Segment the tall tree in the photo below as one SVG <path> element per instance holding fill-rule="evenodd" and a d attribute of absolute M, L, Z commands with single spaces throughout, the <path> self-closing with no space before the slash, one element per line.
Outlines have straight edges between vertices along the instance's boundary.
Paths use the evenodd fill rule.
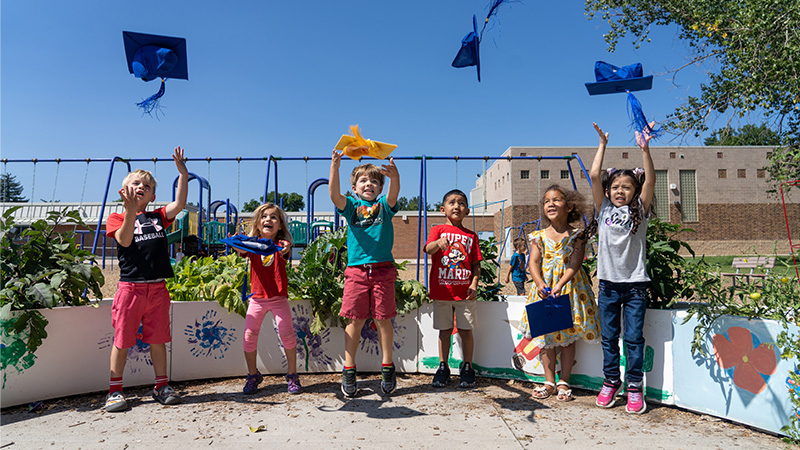
<path fill-rule="evenodd" d="M 24 190 L 22 184 L 16 180 L 15 176 L 9 173 L 0 175 L 0 202 L 27 202 L 28 200 L 22 196 L 23 190 Z"/>
<path fill-rule="evenodd" d="M 283 209 L 286 211 L 301 211 L 305 206 L 304 197 L 297 193 L 279 193 L 279 201 L 275 202 L 275 196 L 274 191 L 267 193 L 267 202 L 279 204 L 283 203 Z M 264 197 L 260 196 L 258 200 L 252 199 L 246 202 L 242 206 L 242 212 L 251 212 L 253 211 L 264 202 Z"/>
<path fill-rule="evenodd" d="M 420 202 L 419 196 L 416 196 L 409 199 L 405 197 L 401 197 L 397 199 L 398 210 L 405 211 L 418 211 Z M 435 209 L 429 204 L 427 204 L 427 211 L 434 211 Z"/>
<path fill-rule="evenodd" d="M 780 145 L 780 137 L 778 133 L 771 129 L 765 124 L 758 126 L 748 124 L 738 129 L 734 129 L 727 127 L 714 131 L 709 137 L 705 138 L 704 143 L 707 146 L 776 146 Z"/>
<path fill-rule="evenodd" d="M 650 30 L 657 25 L 676 25 L 678 30 L 678 37 L 689 44 L 688 63 L 672 70 L 673 75 L 688 66 L 708 63 L 707 83 L 702 84 L 700 97 L 691 96 L 667 118 L 664 127 L 678 134 L 693 134 L 698 137 L 707 130 L 711 120 L 721 118 L 733 121 L 755 111 L 772 123 L 780 138 L 781 148 L 773 151 L 768 170 L 773 184 L 800 177 L 800 108 L 800 2 L 795 0 L 745 1 L 731 0 L 586 0 L 587 15 L 591 18 L 598 16 L 611 27 L 605 36 L 609 51 L 613 52 L 619 40 L 630 33 L 637 48 L 649 39 Z"/>

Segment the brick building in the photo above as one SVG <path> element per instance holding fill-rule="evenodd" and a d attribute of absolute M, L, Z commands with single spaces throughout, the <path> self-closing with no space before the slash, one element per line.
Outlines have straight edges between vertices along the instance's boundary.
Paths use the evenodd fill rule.
<path fill-rule="evenodd" d="M 780 197 L 768 195 L 767 175 L 765 170 L 772 147 L 651 147 L 656 173 L 656 212 L 661 219 L 693 229 L 696 233 L 684 233 L 680 238 L 689 242 L 698 254 L 790 253 L 784 214 Z M 596 151 L 596 147 L 510 147 L 502 154 L 510 159 L 496 160 L 476 182 L 476 188 L 471 191 L 472 202 L 492 202 L 505 199 L 506 229 L 540 217 L 538 202 L 547 186 L 556 183 L 572 188 L 571 172 L 577 189 L 591 201 L 590 185 L 586 178 Z M 641 150 L 637 146 L 625 147 L 607 147 L 603 167 L 633 168 L 642 166 Z M 786 199 L 790 225 L 800 227 L 800 193 L 794 192 Z M 577 155 L 574 159 L 538 159 L 530 157 L 551 157 Z M 499 213 L 500 204 L 489 206 L 490 212 Z M 800 230 L 793 228 L 793 238 Z"/>

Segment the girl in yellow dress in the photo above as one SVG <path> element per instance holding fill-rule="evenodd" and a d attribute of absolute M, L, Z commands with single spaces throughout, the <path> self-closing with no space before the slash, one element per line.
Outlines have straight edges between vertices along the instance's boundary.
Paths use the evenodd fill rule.
<path fill-rule="evenodd" d="M 550 296 L 569 295 L 573 317 L 573 327 L 538 337 L 534 336 L 534 342 L 542 348 L 540 355 L 546 379 L 543 385 L 536 388 L 531 395 L 538 399 L 545 399 L 557 391 L 557 399 L 561 401 L 574 400 L 569 383 L 575 356 L 575 343 L 580 337 L 589 342 L 596 342 L 601 334 L 596 318 L 597 308 L 589 278 L 581 266 L 584 259 L 585 246 L 588 236 L 580 229 L 576 227 L 587 209 L 585 198 L 579 192 L 567 190 L 558 185 L 548 187 L 541 201 L 542 212 L 541 229 L 529 234 L 531 254 L 529 268 L 534 284 L 529 294 L 527 303 L 534 303 Z M 555 384 L 556 348 L 561 348 L 561 372 L 559 382 Z M 521 321 L 522 331 L 529 336 L 528 315 L 524 313 Z"/>

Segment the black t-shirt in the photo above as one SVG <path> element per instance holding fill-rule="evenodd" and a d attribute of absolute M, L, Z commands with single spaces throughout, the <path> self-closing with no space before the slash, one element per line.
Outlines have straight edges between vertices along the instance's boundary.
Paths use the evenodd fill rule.
<path fill-rule="evenodd" d="M 169 251 L 166 235 L 166 228 L 172 224 L 172 220 L 167 220 L 164 206 L 150 212 L 146 211 L 138 214 L 134 226 L 134 235 L 131 243 L 127 248 L 117 244 L 120 272 L 120 281 L 131 282 L 141 282 L 173 277 L 174 275 L 170 262 Z M 114 237 L 117 230 L 122 226 L 124 214 L 112 213 L 108 218 L 106 232 L 109 237 Z"/>

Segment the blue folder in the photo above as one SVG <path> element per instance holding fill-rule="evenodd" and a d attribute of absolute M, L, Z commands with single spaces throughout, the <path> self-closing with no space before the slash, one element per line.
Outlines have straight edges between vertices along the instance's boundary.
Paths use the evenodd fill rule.
<path fill-rule="evenodd" d="M 527 316 L 529 323 L 530 336 L 535 337 L 571 328 L 574 326 L 571 306 L 569 295 L 565 294 L 557 297 L 549 297 L 540 301 L 526 305 Z"/>

